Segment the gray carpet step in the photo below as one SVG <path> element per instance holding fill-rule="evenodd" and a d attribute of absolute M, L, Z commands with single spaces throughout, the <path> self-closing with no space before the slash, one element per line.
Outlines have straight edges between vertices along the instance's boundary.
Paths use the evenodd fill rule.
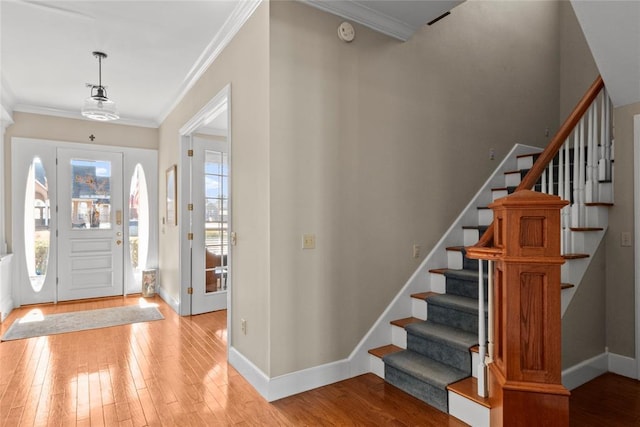
<path fill-rule="evenodd" d="M 465 331 L 445 325 L 435 323 L 427 320 L 410 324 L 405 327 L 407 334 L 407 349 L 428 357 L 436 361 L 466 372 L 469 376 L 471 373 L 471 357 L 470 348 L 478 343 L 478 338 L 477 334 Z"/>
<path fill-rule="evenodd" d="M 466 372 L 456 369 L 409 350 L 399 352 L 387 355 L 383 359 L 385 366 L 385 380 L 395 386 L 434 407 L 444 412 L 448 412 L 447 385 L 460 380 L 469 376 Z"/>
<path fill-rule="evenodd" d="M 475 270 L 467 269 L 457 270 L 451 269 L 445 270 L 444 274 L 446 278 L 446 293 L 448 294 L 457 295 L 470 298 L 478 298 L 478 272 L 477 268 Z M 484 276 L 485 290 L 485 297 L 487 294 L 488 275 L 485 270 Z"/>
<path fill-rule="evenodd" d="M 456 295 L 444 294 L 427 298 L 427 305 L 428 319 L 433 322 L 444 325 L 446 325 L 476 334 L 478 330 L 478 302 L 477 298 L 469 298 Z M 487 309 L 485 305 L 485 324 L 487 317 Z"/>

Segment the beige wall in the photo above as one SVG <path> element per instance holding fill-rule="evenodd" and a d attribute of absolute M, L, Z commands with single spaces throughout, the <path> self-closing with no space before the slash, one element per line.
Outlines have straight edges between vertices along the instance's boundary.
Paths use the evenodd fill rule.
<path fill-rule="evenodd" d="M 562 123 L 568 116 L 599 74 L 599 72 L 576 16 L 569 1 L 560 1 L 560 8 L 560 115 L 559 119 Z"/>
<path fill-rule="evenodd" d="M 588 267 L 584 277 L 562 319 L 562 368 L 566 369 L 603 353 L 606 345 L 606 311 L 605 307 L 606 291 L 605 281 L 606 267 L 606 254 L 607 250 L 605 241 L 603 241 L 595 253 Z"/>
<path fill-rule="evenodd" d="M 232 325 L 240 325 L 240 317 L 247 320 L 247 335 L 242 335 L 239 327 L 234 328 L 231 339 L 234 347 L 264 372 L 269 373 L 268 352 L 269 250 L 268 240 L 269 236 L 269 107 L 268 103 L 269 77 L 269 2 L 264 2 L 196 84 L 163 123 L 160 128 L 159 179 L 164 183 L 164 172 L 171 164 L 178 163 L 179 129 L 227 85 L 231 83 L 231 161 L 232 213 L 233 227 L 238 236 L 238 244 L 233 249 L 231 258 L 233 277 Z M 173 298 L 179 298 L 180 290 L 178 271 L 178 228 L 174 226 L 161 227 L 160 242 L 160 269 L 162 273 L 162 286 Z M 159 200 L 164 200 L 165 190 L 161 187 Z"/>
<path fill-rule="evenodd" d="M 559 113 L 559 3 L 550 2 L 497 2 L 469 1 L 456 8 L 451 15 L 432 27 L 423 27 L 405 44 L 357 25 L 355 42 L 347 45 L 338 40 L 335 29 L 342 20 L 294 1 L 271 3 L 271 79 L 270 83 L 271 137 L 270 175 L 271 179 L 270 231 L 271 253 L 271 376 L 346 358 L 421 262 L 411 258 L 413 243 L 418 243 L 427 254 L 498 163 L 489 159 L 489 148 L 494 148 L 500 160 L 515 143 L 546 145 L 545 128 L 556 131 Z M 317 233 L 317 249 L 301 250 L 302 233 Z"/>
<path fill-rule="evenodd" d="M 607 248 L 604 241 L 595 255 L 562 320 L 562 362 L 565 369 L 602 353 L 606 344 L 606 316 L 605 297 L 606 267 L 605 263 Z M 570 2 L 560 2 L 560 121 L 563 122 L 568 116 L 596 78 L 599 72 Z"/>
<path fill-rule="evenodd" d="M 7 202 L 4 206 L 6 218 L 5 230 L 8 242 L 11 242 L 11 205 L 10 201 L 11 189 L 11 138 L 16 137 L 83 143 L 92 143 L 102 145 L 154 149 L 158 149 L 158 129 L 98 122 L 79 119 L 73 119 L 27 113 L 13 112 L 14 124 L 8 127 L 5 134 L 5 162 L 4 166 L 5 180 L 5 191 Z M 93 142 L 89 139 L 90 134 L 96 138 Z"/>
<path fill-rule="evenodd" d="M 607 280 L 606 291 L 607 323 L 607 343 L 610 352 L 630 357 L 635 357 L 635 328 L 634 251 L 633 247 L 620 247 L 621 232 L 634 232 L 634 115 L 640 114 L 640 103 L 614 109 L 615 160 L 614 169 L 615 206 L 609 210 L 609 227 L 606 238 L 607 248 Z"/>

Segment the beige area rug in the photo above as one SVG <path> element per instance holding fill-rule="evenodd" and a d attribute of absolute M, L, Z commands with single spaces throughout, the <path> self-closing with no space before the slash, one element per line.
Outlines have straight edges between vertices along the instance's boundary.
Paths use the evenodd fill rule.
<path fill-rule="evenodd" d="M 156 306 L 144 306 L 132 305 L 119 307 L 45 315 L 44 316 L 37 311 L 32 311 L 26 316 L 15 320 L 2 337 L 0 341 L 7 341 L 42 336 L 109 327 L 127 324 L 151 321 L 165 319 Z"/>

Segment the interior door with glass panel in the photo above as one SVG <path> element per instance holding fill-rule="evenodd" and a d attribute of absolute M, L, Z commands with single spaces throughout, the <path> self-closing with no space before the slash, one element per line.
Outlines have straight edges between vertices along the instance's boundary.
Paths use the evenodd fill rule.
<path fill-rule="evenodd" d="M 58 284 L 58 299 L 62 301 L 67 300 L 123 295 L 123 195 L 122 172 L 122 153 L 66 149 L 59 148 L 58 153 Z"/>
<path fill-rule="evenodd" d="M 222 141 L 193 136 L 194 154 L 192 158 L 192 199 L 193 203 L 192 222 L 193 239 L 192 252 L 192 292 L 191 311 L 193 315 L 227 308 L 227 295 L 229 271 L 229 197 L 228 150 L 226 141 Z"/>

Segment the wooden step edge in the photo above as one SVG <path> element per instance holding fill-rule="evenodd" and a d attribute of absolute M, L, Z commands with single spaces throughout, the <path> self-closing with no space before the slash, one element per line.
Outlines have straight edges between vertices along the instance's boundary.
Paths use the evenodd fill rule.
<path fill-rule="evenodd" d="M 533 153 L 517 155 L 516 158 L 521 158 L 533 156 L 539 155 L 543 152 L 542 151 L 538 153 Z"/>
<path fill-rule="evenodd" d="M 487 206 L 480 206 L 476 208 L 478 209 L 476 210 L 489 210 L 492 209 Z"/>
<path fill-rule="evenodd" d="M 614 206 L 614 203 L 606 202 L 591 202 L 589 203 L 585 203 L 585 206 L 592 206 L 601 207 L 599 206 L 606 207 L 610 207 Z"/>
<path fill-rule="evenodd" d="M 455 393 L 489 409 L 491 409 L 489 398 L 485 397 L 482 397 L 477 394 L 477 379 L 474 377 L 469 377 L 464 379 L 457 382 L 451 384 L 447 386 L 447 390 Z"/>
<path fill-rule="evenodd" d="M 436 269 L 431 269 L 427 271 L 430 273 L 431 273 L 443 275 L 446 274 L 444 273 L 450 269 L 447 268 L 440 268 Z"/>
<path fill-rule="evenodd" d="M 575 285 L 568 283 L 561 283 L 561 288 L 562 290 L 567 289 L 569 289 L 575 287 Z"/>
<path fill-rule="evenodd" d="M 368 353 L 376 357 L 381 358 L 389 354 L 404 350 L 403 348 L 390 344 L 391 345 L 387 345 L 369 350 Z"/>
<path fill-rule="evenodd" d="M 491 188 L 491 191 L 508 191 L 508 187 L 498 187 L 496 188 Z"/>
<path fill-rule="evenodd" d="M 508 171 L 504 172 L 504 175 L 513 174 L 521 174 L 522 171 L 520 170 L 511 170 L 513 171 Z"/>
<path fill-rule="evenodd" d="M 411 298 L 419 299 L 421 300 L 425 300 L 430 297 L 442 294 L 435 292 L 422 292 L 420 293 L 415 293 L 410 295 Z"/>
<path fill-rule="evenodd" d="M 580 232 L 599 231 L 603 231 L 604 229 L 605 228 L 597 227 L 570 227 L 570 230 L 573 231 Z"/>
<path fill-rule="evenodd" d="M 403 328 L 411 323 L 422 322 L 425 320 L 413 317 L 409 317 L 407 318 L 399 319 L 390 321 L 390 324 L 396 326 Z"/>
<path fill-rule="evenodd" d="M 462 250 L 466 247 L 462 246 L 449 246 L 451 247 L 446 247 L 447 252 L 448 251 L 451 251 L 462 252 Z"/>
<path fill-rule="evenodd" d="M 469 352 L 475 353 L 479 353 L 479 345 L 476 345 L 472 346 L 469 350 L 471 351 Z"/>
<path fill-rule="evenodd" d="M 570 253 L 568 254 L 563 254 L 562 257 L 567 260 L 578 259 L 588 258 L 589 256 L 588 254 L 578 253 Z"/>

